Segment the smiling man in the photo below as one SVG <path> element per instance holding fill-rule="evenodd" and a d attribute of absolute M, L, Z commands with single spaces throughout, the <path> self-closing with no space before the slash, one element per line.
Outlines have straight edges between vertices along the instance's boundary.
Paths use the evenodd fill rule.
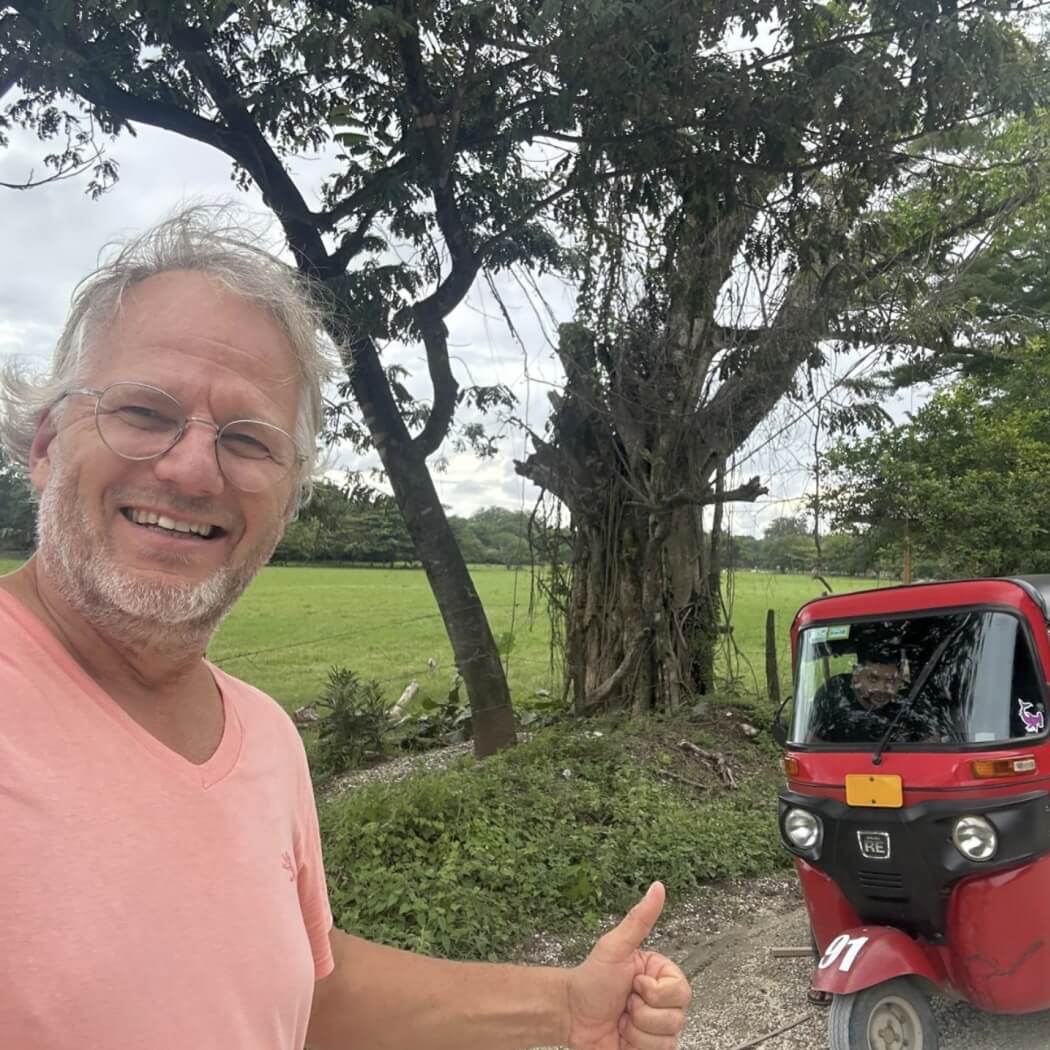
<path fill-rule="evenodd" d="M 599 1050 L 673 1050 L 683 1023 L 690 988 L 675 964 L 640 947 L 663 907 L 659 883 L 575 969 L 486 965 L 428 959 L 366 942 L 332 927 L 314 804 L 302 744 L 289 719 L 271 699 L 204 661 L 206 647 L 219 622 L 271 554 L 310 483 L 328 361 L 320 346 L 318 315 L 294 274 L 203 210 L 187 211 L 136 241 L 79 287 L 49 376 L 33 381 L 10 369 L 3 380 L 0 440 L 39 492 L 38 553 L 16 572 L 0 579 L 0 924 L 0 1046 L 29 1050 L 276 1050 L 421 1047 L 502 1050 L 556 1044 Z"/>

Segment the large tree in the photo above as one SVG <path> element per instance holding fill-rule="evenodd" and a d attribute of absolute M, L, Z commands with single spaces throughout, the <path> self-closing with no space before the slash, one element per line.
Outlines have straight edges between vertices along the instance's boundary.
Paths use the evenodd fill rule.
<path fill-rule="evenodd" d="M 677 33 L 647 43 L 594 97 L 574 141 L 597 177 L 622 164 L 632 169 L 618 178 L 597 178 L 571 200 L 572 216 L 590 229 L 579 318 L 562 329 L 558 350 L 567 376 L 546 435 L 534 437 L 535 452 L 517 469 L 557 495 L 571 510 L 576 547 L 566 638 L 578 709 L 631 705 L 637 712 L 669 707 L 712 687 L 719 614 L 718 509 L 725 501 L 754 498 L 764 489 L 760 480 L 726 480 L 727 466 L 783 396 L 813 397 L 804 377 L 837 351 L 865 348 L 911 360 L 959 348 L 955 337 L 975 313 L 930 308 L 964 256 L 979 256 L 991 243 L 990 234 L 1043 192 L 1046 162 L 1039 136 L 1022 137 L 989 162 L 987 132 L 1039 103 L 1047 78 L 1041 48 L 1024 34 L 1023 4 L 900 2 L 682 5 Z M 846 418 L 862 423 L 872 406 L 853 403 Z M 601 47 L 577 58 L 601 66 L 608 58 Z M 975 165 L 1000 177 L 965 181 Z"/>

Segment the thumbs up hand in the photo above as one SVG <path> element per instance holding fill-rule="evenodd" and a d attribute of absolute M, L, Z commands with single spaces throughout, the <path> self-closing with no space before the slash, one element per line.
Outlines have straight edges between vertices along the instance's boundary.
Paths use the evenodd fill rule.
<path fill-rule="evenodd" d="M 639 903 L 635 905 L 619 925 L 600 939 L 584 962 L 570 972 L 568 977 L 569 1041 L 574 1050 L 675 1050 L 685 1019 L 685 1009 L 692 993 L 683 972 L 671 961 L 658 953 L 642 950 L 640 946 L 651 931 L 663 908 L 665 893 L 662 883 L 654 883 Z"/>

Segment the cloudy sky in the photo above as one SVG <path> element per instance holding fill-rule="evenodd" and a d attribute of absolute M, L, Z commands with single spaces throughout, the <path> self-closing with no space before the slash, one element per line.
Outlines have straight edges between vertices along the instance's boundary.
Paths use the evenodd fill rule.
<path fill-rule="evenodd" d="M 143 127 L 135 138 L 124 136 L 108 150 L 120 165 L 120 182 L 97 202 L 85 195 L 85 178 L 75 178 L 22 191 L 0 189 L 0 357 L 16 354 L 42 369 L 60 329 L 74 284 L 93 269 L 106 245 L 145 229 L 185 202 L 231 198 L 262 216 L 268 214 L 258 194 L 238 191 L 229 180 L 229 163 L 222 154 L 167 133 Z M 521 339 L 520 344 L 510 334 L 490 289 L 481 280 L 449 320 L 451 353 L 460 385 L 503 383 L 519 396 L 518 415 L 540 432 L 547 414 L 547 393 L 559 384 L 560 370 L 550 344 L 554 325 L 544 308 L 508 277 L 498 287 Z M 735 530 L 756 535 L 775 517 L 794 510 L 807 482 L 807 445 L 804 420 L 800 428 L 789 410 L 776 415 L 757 437 L 754 456 L 738 464 L 740 476 L 758 473 L 772 485 L 770 497 L 754 506 L 737 506 L 733 512 Z M 531 509 L 538 491 L 515 474 L 512 461 L 528 452 L 522 431 L 506 427 L 499 457 L 486 462 L 445 450 L 446 469 L 434 473 L 441 497 L 454 513 L 467 515 L 484 506 Z M 45 151 L 33 136 L 14 133 L 10 148 L 0 151 L 0 182 L 17 183 L 45 173 L 40 159 Z M 542 294 L 557 319 L 567 319 L 572 313 L 572 290 L 552 278 L 542 282 Z M 427 393 L 421 348 L 391 346 L 386 353 L 418 376 L 413 389 Z M 296 175 L 311 204 L 323 174 L 322 162 L 301 161 Z M 341 452 L 338 465 L 364 470 L 379 465 L 376 457 L 359 459 Z"/>

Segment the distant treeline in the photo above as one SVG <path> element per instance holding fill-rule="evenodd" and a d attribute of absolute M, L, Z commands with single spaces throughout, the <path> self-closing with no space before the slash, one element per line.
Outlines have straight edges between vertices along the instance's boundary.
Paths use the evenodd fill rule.
<path fill-rule="evenodd" d="M 289 528 L 274 555 L 275 563 L 316 562 L 378 564 L 412 564 L 416 556 L 394 499 L 363 486 L 340 487 L 328 481 L 317 484 L 313 497 Z M 817 541 L 805 517 L 779 517 L 767 527 L 762 537 L 726 536 L 721 547 L 725 569 L 804 573 L 817 569 L 827 575 L 900 575 L 900 551 L 897 547 L 878 546 L 873 533 L 858 535 L 839 533 L 825 535 Z M 529 546 L 529 512 L 490 506 L 467 517 L 451 516 L 450 521 L 467 563 L 523 566 L 532 563 Z M 29 551 L 34 543 L 35 509 L 29 484 L 0 455 L 0 550 Z M 914 567 L 916 576 L 937 575 L 937 566 L 925 566 L 920 555 Z M 558 557 L 565 563 L 572 559 L 567 536 L 557 544 Z M 552 555 L 549 536 L 543 560 Z"/>
<path fill-rule="evenodd" d="M 878 542 L 874 531 L 859 535 L 839 532 L 815 536 L 811 525 L 805 516 L 776 518 L 765 530 L 761 538 L 749 536 L 730 536 L 725 540 L 723 548 L 723 564 L 726 569 L 749 570 L 789 573 L 809 573 L 815 570 L 825 575 L 860 576 L 899 576 L 901 572 L 901 549 L 896 545 Z M 913 567 L 916 576 L 937 576 L 937 569 L 918 558 Z"/>
<path fill-rule="evenodd" d="M 415 558 L 413 546 L 393 498 L 362 487 L 341 488 L 331 483 L 324 482 L 315 487 L 314 497 L 288 529 L 274 556 L 274 562 L 334 562 L 396 565 L 412 563 Z M 468 518 L 451 516 L 450 520 L 466 562 L 517 566 L 530 564 L 528 533 L 529 513 L 491 507 L 476 512 Z"/>

